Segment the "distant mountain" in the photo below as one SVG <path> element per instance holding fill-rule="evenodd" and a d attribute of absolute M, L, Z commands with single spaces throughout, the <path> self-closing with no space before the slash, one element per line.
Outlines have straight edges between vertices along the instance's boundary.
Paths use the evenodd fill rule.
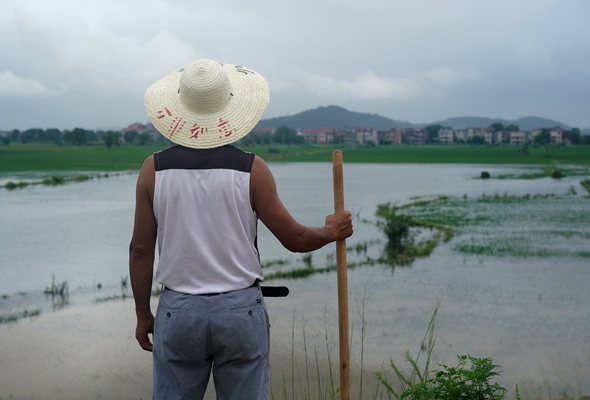
<path fill-rule="evenodd" d="M 497 122 L 507 125 L 513 124 L 518 126 L 522 130 L 531 130 L 545 128 L 561 127 L 565 129 L 571 129 L 568 125 L 562 123 L 554 120 L 537 117 L 525 117 L 515 120 L 509 120 L 498 118 L 493 119 L 485 117 L 455 117 L 440 121 L 434 122 L 431 124 L 436 124 L 457 129 L 485 127 Z"/>
<path fill-rule="evenodd" d="M 403 122 L 394 120 L 375 114 L 368 114 L 349 111 L 341 107 L 332 105 L 325 107 L 320 107 L 316 109 L 305 111 L 295 115 L 274 118 L 262 120 L 258 123 L 257 128 L 271 127 L 276 128 L 284 125 L 294 129 L 304 130 L 309 129 L 315 129 L 327 127 L 338 128 L 369 127 L 379 130 L 387 130 L 393 128 L 398 128 L 413 127 L 414 125 L 408 122 Z"/>
<path fill-rule="evenodd" d="M 343 128 L 366 127 L 374 128 L 378 130 L 387 130 L 393 128 L 400 128 L 423 127 L 436 124 L 457 129 L 487 127 L 494 123 L 499 122 L 505 125 L 515 124 L 522 130 L 530 130 L 544 128 L 553 128 L 558 126 L 569 130 L 571 127 L 558 121 L 539 117 L 525 117 L 514 120 L 510 120 L 499 118 L 475 117 L 456 117 L 424 124 L 413 124 L 409 122 L 393 120 L 379 115 L 349 111 L 339 106 L 332 105 L 325 107 L 321 107 L 290 116 L 285 116 L 262 120 L 258 123 L 257 128 L 263 128 L 270 127 L 275 128 L 284 125 L 297 130 L 315 129 L 329 127 L 338 129 Z M 590 133 L 590 128 L 581 131 L 583 133 Z"/>

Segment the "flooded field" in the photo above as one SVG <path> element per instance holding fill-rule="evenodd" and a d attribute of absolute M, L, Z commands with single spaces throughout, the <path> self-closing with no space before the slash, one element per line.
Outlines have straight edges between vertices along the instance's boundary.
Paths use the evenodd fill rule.
<path fill-rule="evenodd" d="M 505 387 L 538 387 L 548 381 L 556 393 L 569 386 L 589 394 L 590 292 L 587 287 L 590 268 L 590 199 L 580 184 L 581 178 L 497 179 L 493 177 L 528 173 L 520 167 L 471 165 L 383 165 L 349 164 L 345 166 L 345 201 L 355 220 L 355 235 L 348 240 L 350 264 L 381 257 L 387 239 L 375 224 L 377 205 L 389 202 L 400 206 L 418 202 L 422 204 L 403 209 L 405 213 L 451 227 L 456 234 L 449 242 L 440 244 L 428 258 L 419 258 L 405 266 L 362 265 L 348 271 L 353 363 L 359 371 L 362 342 L 366 385 L 375 383 L 370 375 L 393 359 L 403 366 L 403 352 L 417 353 L 436 303 L 441 300 L 436 329 L 438 340 L 432 361 L 452 364 L 459 354 L 493 358 L 503 368 L 500 380 Z M 127 249 L 132 227 L 135 174 L 120 175 L 57 186 L 33 186 L 11 191 L 0 190 L 0 316 L 6 319 L 16 315 L 17 321 L 0 324 L 2 337 L 15 326 L 89 306 L 108 310 L 109 305 L 126 301 L 132 318 L 132 307 L 127 286 Z M 289 286 L 291 293 L 288 298 L 266 299 L 273 326 L 273 352 L 283 363 L 273 371 L 279 379 L 293 367 L 287 360 L 294 353 L 301 373 L 306 345 L 310 355 L 316 350 L 324 356 L 337 337 L 335 273 L 320 273 L 304 279 L 276 279 L 266 284 Z M 304 224 L 321 225 L 326 214 L 332 211 L 331 165 L 319 163 L 301 164 L 271 164 L 282 199 L 295 217 Z M 304 255 L 288 253 L 261 224 L 258 240 L 262 264 L 274 264 L 264 270 L 267 275 L 310 265 L 319 269 L 334 263 L 334 247 L 328 246 L 304 260 Z M 53 283 L 68 282 L 68 297 L 58 297 L 42 294 Z M 492 179 L 478 179 L 482 170 L 490 171 Z M 0 359 L 0 371 L 9 367 Z M 0 345 L 0 355 L 10 350 Z M 360 328 L 366 329 L 361 341 Z"/>

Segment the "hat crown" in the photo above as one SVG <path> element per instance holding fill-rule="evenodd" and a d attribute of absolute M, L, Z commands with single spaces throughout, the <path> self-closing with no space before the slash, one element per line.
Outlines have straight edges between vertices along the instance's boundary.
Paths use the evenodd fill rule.
<path fill-rule="evenodd" d="M 225 70 L 219 63 L 212 60 L 199 60 L 192 63 L 182 71 L 180 79 L 179 95 L 181 101 L 185 107 L 199 114 L 206 114 L 218 112 L 227 107 L 232 96 L 232 89 L 230 81 Z"/>

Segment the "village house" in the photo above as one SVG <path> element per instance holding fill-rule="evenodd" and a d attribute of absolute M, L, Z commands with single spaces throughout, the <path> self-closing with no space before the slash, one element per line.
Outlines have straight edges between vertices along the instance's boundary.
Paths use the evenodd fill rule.
<path fill-rule="evenodd" d="M 510 145 L 524 145 L 526 142 L 526 136 L 525 132 L 521 131 L 512 131 L 510 132 L 509 133 L 509 141 Z"/>
<path fill-rule="evenodd" d="M 352 130 L 356 137 L 356 144 L 365 144 L 369 143 L 378 144 L 379 140 L 378 139 L 378 134 L 377 130 L 373 128 L 356 127 Z"/>
<path fill-rule="evenodd" d="M 266 127 L 262 128 L 254 128 L 252 131 L 252 133 L 256 133 L 266 135 L 273 135 L 275 131 L 275 128 L 271 127 Z"/>
<path fill-rule="evenodd" d="M 339 131 L 334 128 L 320 128 L 318 129 L 309 129 L 302 132 L 302 136 L 303 136 L 307 144 L 325 144 L 334 143 L 335 139 L 339 137 L 340 135 Z"/>
<path fill-rule="evenodd" d="M 379 143 L 390 144 L 401 144 L 402 142 L 402 131 L 399 129 L 389 129 L 391 130 L 383 131 L 379 131 L 378 133 L 378 137 Z"/>
<path fill-rule="evenodd" d="M 452 144 L 454 141 L 454 131 L 452 128 L 448 127 L 442 127 L 439 129 L 438 136 L 438 143 L 441 144 Z"/>
<path fill-rule="evenodd" d="M 551 144 L 557 145 L 562 144 L 563 140 L 563 132 L 561 128 L 557 127 L 550 130 Z"/>
<path fill-rule="evenodd" d="M 497 135 L 495 135 L 496 131 L 493 128 L 489 127 L 482 127 L 484 128 L 479 128 L 479 132 L 480 134 L 484 139 L 485 143 L 489 144 L 493 144 L 496 143 Z"/>
<path fill-rule="evenodd" d="M 134 123 L 122 129 L 121 131 L 123 135 L 129 131 L 136 131 L 139 135 L 146 132 L 150 134 L 150 140 L 154 141 L 155 140 L 161 138 L 159 133 L 152 124 L 148 124 Z"/>
<path fill-rule="evenodd" d="M 428 133 L 424 129 L 420 128 L 407 128 L 403 130 L 402 137 L 402 142 L 410 144 L 424 144 L 428 139 Z"/>

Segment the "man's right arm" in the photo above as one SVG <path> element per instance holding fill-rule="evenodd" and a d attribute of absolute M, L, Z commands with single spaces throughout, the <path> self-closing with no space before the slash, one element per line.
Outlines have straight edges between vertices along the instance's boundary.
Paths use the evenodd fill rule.
<path fill-rule="evenodd" d="M 305 226 L 299 223 L 292 217 L 279 198 L 274 178 L 271 171 L 263 160 L 256 156 L 251 172 L 250 184 L 251 202 L 253 207 L 260 219 L 282 244 L 287 249 L 294 252 L 309 252 L 320 248 L 329 243 L 347 238 L 353 233 L 351 214 L 347 211 L 331 214 L 326 217 L 324 226 L 316 228 Z"/>
<path fill-rule="evenodd" d="M 145 161 L 139 173 L 136 189 L 136 203 L 133 233 L 129 249 L 129 268 L 131 284 L 135 301 L 137 321 L 136 330 L 136 338 L 143 349 L 152 352 L 152 344 L 148 335 L 153 332 L 154 318 L 150 308 L 151 291 L 153 278 L 153 269 L 157 231 L 157 225 L 153 210 L 153 200 L 155 180 L 155 170 L 153 156 L 149 156 Z"/>

